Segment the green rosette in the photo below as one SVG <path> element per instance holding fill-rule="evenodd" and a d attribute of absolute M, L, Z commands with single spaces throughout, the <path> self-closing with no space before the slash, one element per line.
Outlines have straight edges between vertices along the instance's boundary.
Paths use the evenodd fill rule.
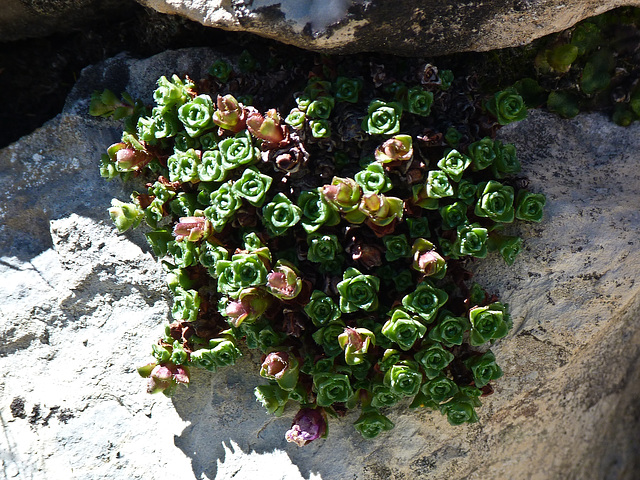
<path fill-rule="evenodd" d="M 422 366 L 428 379 L 431 380 L 441 375 L 443 370 L 453 361 L 454 355 L 450 352 L 442 347 L 440 343 L 436 342 L 422 349 L 414 355 L 415 360 Z"/>
<path fill-rule="evenodd" d="M 488 233 L 487 229 L 482 227 L 478 224 L 475 223 L 470 225 L 464 225 L 457 228 L 457 238 L 452 248 L 457 255 L 466 256 L 466 255 L 473 256 L 477 258 L 485 258 L 487 254 L 488 248 L 487 242 L 488 240 Z"/>
<path fill-rule="evenodd" d="M 198 95 L 190 101 L 179 107 L 178 112 L 178 118 L 182 123 L 188 135 L 192 137 L 198 137 L 207 130 L 213 127 L 212 117 L 214 109 L 214 105 L 210 96 L 206 95 Z"/>
<path fill-rule="evenodd" d="M 308 118 L 313 119 L 323 119 L 325 120 L 329 118 L 335 103 L 334 97 L 325 96 L 321 96 L 310 102 L 305 113 Z"/>
<path fill-rule="evenodd" d="M 414 361 L 404 360 L 394 365 L 386 371 L 383 381 L 385 386 L 389 387 L 391 391 L 397 395 L 408 396 L 415 396 L 419 391 L 422 383 L 423 377 L 419 370 L 418 364 Z"/>
<path fill-rule="evenodd" d="M 333 299 L 321 291 L 315 289 L 312 293 L 309 303 L 304 308 L 305 313 L 309 316 L 315 326 L 318 327 L 326 325 L 334 321 L 339 319 L 342 313 L 340 309 Z"/>
<path fill-rule="evenodd" d="M 471 182 L 463 178 L 457 186 L 457 191 L 455 197 L 467 205 L 472 205 L 476 202 L 476 198 L 477 186 Z"/>
<path fill-rule="evenodd" d="M 456 383 L 452 380 L 443 375 L 439 375 L 422 385 L 421 390 L 424 395 L 429 398 L 438 403 L 443 402 L 451 398 L 459 392 L 459 389 Z"/>
<path fill-rule="evenodd" d="M 267 412 L 276 416 L 281 416 L 289 399 L 289 395 L 287 391 L 281 388 L 277 385 L 259 385 L 254 390 L 255 397 L 263 406 L 267 411 Z"/>
<path fill-rule="evenodd" d="M 430 110 L 433 103 L 433 93 L 425 90 L 422 88 L 417 86 L 409 89 L 407 93 L 407 109 L 410 113 L 421 116 L 427 116 L 430 114 Z"/>
<path fill-rule="evenodd" d="M 221 153 L 217 150 L 207 150 L 202 155 L 201 161 L 197 168 L 198 174 L 198 178 L 203 182 L 222 182 L 225 180 L 227 173 L 222 164 L 222 158 Z"/>
<path fill-rule="evenodd" d="M 174 301 L 171 312 L 173 318 L 180 321 L 187 321 L 192 322 L 196 320 L 198 315 L 200 304 L 200 298 L 198 292 L 194 290 L 186 290 L 180 287 L 176 287 L 174 294 Z"/>
<path fill-rule="evenodd" d="M 404 308 L 415 315 L 419 316 L 422 321 L 428 324 L 432 322 L 437 314 L 439 309 L 447 303 L 448 297 L 447 293 L 443 290 L 434 287 L 432 283 L 428 281 L 424 281 L 417 285 L 414 291 L 404 296 L 402 300 L 402 304 Z"/>
<path fill-rule="evenodd" d="M 337 402 L 343 403 L 353 396 L 354 392 L 350 383 L 348 376 L 343 374 L 325 373 L 321 373 L 313 376 L 313 385 L 317 396 L 316 401 L 317 405 L 321 407 L 328 407 Z"/>
<path fill-rule="evenodd" d="M 290 125 L 292 127 L 297 130 L 299 130 L 303 128 L 305 124 L 306 116 L 305 112 L 297 108 L 293 108 L 284 120 L 286 124 Z"/>
<path fill-rule="evenodd" d="M 465 365 L 470 369 L 473 375 L 475 386 L 481 388 L 488 384 L 492 380 L 500 378 L 503 373 L 501 369 L 496 363 L 495 356 L 491 351 L 488 351 L 480 356 L 474 356 L 464 361 Z"/>
<path fill-rule="evenodd" d="M 196 151 L 192 149 L 185 151 L 177 151 L 167 159 L 167 166 L 169 170 L 169 177 L 170 181 L 184 183 L 194 182 L 198 180 L 198 166 L 201 162 L 200 157 Z"/>
<path fill-rule="evenodd" d="M 301 209 L 302 213 L 301 223 L 304 229 L 308 233 L 313 233 L 319 228 L 324 225 L 329 226 L 337 225 L 340 221 L 340 217 L 337 211 L 331 207 L 324 197 L 321 192 L 321 186 L 318 189 L 310 191 L 303 191 L 298 198 L 297 203 Z"/>
<path fill-rule="evenodd" d="M 329 138 L 331 135 L 331 129 L 329 121 L 325 119 L 313 119 L 309 121 L 309 125 L 312 136 L 319 139 L 325 138 Z"/>
<path fill-rule="evenodd" d="M 178 107 L 189 101 L 190 97 L 188 92 L 196 86 L 193 83 L 187 80 L 183 81 L 177 75 L 173 75 L 170 82 L 165 76 L 161 76 L 157 81 L 157 87 L 153 93 L 153 97 L 156 104 L 160 106 L 165 110 Z"/>
<path fill-rule="evenodd" d="M 393 392 L 389 387 L 382 384 L 375 384 L 372 388 L 372 393 L 371 406 L 378 408 L 384 408 L 392 406 L 396 404 L 403 396 Z"/>
<path fill-rule="evenodd" d="M 266 194 L 272 183 L 272 178 L 259 172 L 255 167 L 250 167 L 245 170 L 240 178 L 232 184 L 232 189 L 236 196 L 244 199 L 252 205 L 260 208 L 264 202 Z"/>
<path fill-rule="evenodd" d="M 474 212 L 477 216 L 489 218 L 495 222 L 509 223 L 513 221 L 515 215 L 514 206 L 514 192 L 513 187 L 504 185 L 497 181 L 492 180 L 478 184 L 478 200 L 476 204 Z"/>
<path fill-rule="evenodd" d="M 307 257 L 308 261 L 319 263 L 325 263 L 333 261 L 341 254 L 343 248 L 336 235 L 328 235 L 312 234 L 307 237 L 308 250 Z"/>
<path fill-rule="evenodd" d="M 496 158 L 491 166 L 492 173 L 496 178 L 500 179 L 517 174 L 521 171 L 521 166 L 517 156 L 517 152 L 515 146 L 512 144 L 504 144 L 496 139 L 495 144 Z"/>
<path fill-rule="evenodd" d="M 267 269 L 258 254 L 253 253 L 251 254 L 237 254 L 232 256 L 231 260 L 219 260 L 216 264 L 216 274 L 218 278 L 217 287 L 220 294 L 233 296 L 238 294 L 242 289 L 253 286 L 265 285 L 267 282 Z"/>
<path fill-rule="evenodd" d="M 402 107 L 399 103 L 391 102 L 387 103 L 380 100 L 374 100 L 369 105 L 368 110 L 368 114 L 363 121 L 362 128 L 365 132 L 371 135 L 392 135 L 398 133 L 400 129 L 400 118 L 402 114 Z"/>
<path fill-rule="evenodd" d="M 298 206 L 294 204 L 282 193 L 279 193 L 274 196 L 273 201 L 264 206 L 262 210 L 263 220 L 264 225 L 272 236 L 278 236 L 284 234 L 287 230 L 295 225 L 301 220 L 302 210 Z"/>
<path fill-rule="evenodd" d="M 226 138 L 219 143 L 219 149 L 222 156 L 221 161 L 222 165 L 225 170 L 232 170 L 243 166 L 247 166 L 256 163 L 260 158 L 260 152 L 258 148 L 253 146 L 253 141 L 251 135 L 248 130 L 243 130 L 234 136 Z"/>
<path fill-rule="evenodd" d="M 454 149 L 445 155 L 442 159 L 438 161 L 437 166 L 448 175 L 449 178 L 456 183 L 460 181 L 464 172 L 468 168 L 471 163 L 471 159 L 465 155 Z"/>
<path fill-rule="evenodd" d="M 335 100 L 339 102 L 343 101 L 344 102 L 355 103 L 358 101 L 359 95 L 363 85 L 362 79 L 356 78 L 338 77 L 333 85 L 333 89 Z"/>
<path fill-rule="evenodd" d="M 196 350 L 190 354 L 190 364 L 198 368 L 203 368 L 214 372 L 219 368 L 235 364 L 238 358 L 242 356 L 241 352 L 237 347 L 234 341 L 229 337 L 227 338 L 216 338 L 209 340 L 208 348 Z"/>
<path fill-rule="evenodd" d="M 197 258 L 197 247 L 194 242 L 184 241 L 171 241 L 167 243 L 167 253 L 172 257 L 173 261 L 177 267 L 184 268 L 196 264 Z"/>
<path fill-rule="evenodd" d="M 425 217 L 414 217 L 412 218 L 407 218 L 406 222 L 409 229 L 409 237 L 414 238 L 428 237 L 432 234 L 430 232 L 428 219 Z"/>
<path fill-rule="evenodd" d="M 446 173 L 440 170 L 431 170 L 428 175 L 426 185 L 426 193 L 428 198 L 436 199 L 454 196 L 454 190 Z"/>
<path fill-rule="evenodd" d="M 474 423 L 478 421 L 478 418 L 474 408 L 473 402 L 469 398 L 464 395 L 459 394 L 454 396 L 451 400 L 440 406 L 440 412 L 447 416 L 448 421 L 452 426 L 460 425 L 464 423 Z"/>
<path fill-rule="evenodd" d="M 361 187 L 363 194 L 379 194 L 389 191 L 393 186 L 391 181 L 385 173 L 383 166 L 378 163 L 372 163 L 365 169 L 355 174 L 354 178 L 356 182 Z"/>
<path fill-rule="evenodd" d="M 205 217 L 211 222 L 213 227 L 216 232 L 220 232 L 241 206 L 241 200 L 237 198 L 232 188 L 232 181 L 221 185 L 215 192 L 211 192 L 209 202 L 211 205 L 204 210 Z"/>
<path fill-rule="evenodd" d="M 438 315 L 438 319 L 434 327 L 428 332 L 428 338 L 433 341 L 442 343 L 446 347 L 451 347 L 455 345 L 462 345 L 464 334 L 470 327 L 469 321 L 463 317 L 457 317 L 447 311 L 443 311 Z"/>
<path fill-rule="evenodd" d="M 394 428 L 394 423 L 385 416 L 380 413 L 374 408 L 368 407 L 370 408 L 363 409 L 363 412 L 354 424 L 355 429 L 366 439 L 371 439 L 376 437 L 384 431 L 388 431 Z"/>
<path fill-rule="evenodd" d="M 405 235 L 388 235 L 383 238 L 383 243 L 385 247 L 385 259 L 390 262 L 403 258 L 411 257 L 411 248 Z"/>
<path fill-rule="evenodd" d="M 487 306 L 472 308 L 469 312 L 469 318 L 472 328 L 471 327 L 470 344 L 473 346 L 479 346 L 491 340 L 502 338 L 507 335 L 510 328 L 511 320 L 506 306 L 498 302 L 495 302 Z"/>
<path fill-rule="evenodd" d="M 441 207 L 439 210 L 440 215 L 442 219 L 442 228 L 445 230 L 452 229 L 464 225 L 468 220 L 466 216 L 468 205 L 461 201 L 459 201 L 452 204 Z"/>
<path fill-rule="evenodd" d="M 223 260 L 227 260 L 229 257 L 229 253 L 227 249 L 219 245 L 217 245 L 209 241 L 203 241 L 198 248 L 198 260 L 200 264 L 209 269 L 209 272 L 215 274 L 215 266 L 218 261 Z"/>
<path fill-rule="evenodd" d="M 393 311 L 391 318 L 386 321 L 380 332 L 386 337 L 397 344 L 402 350 L 406 351 L 412 348 L 416 341 L 424 336 L 428 328 L 421 322 L 399 308 Z"/>
<path fill-rule="evenodd" d="M 378 305 L 378 299 L 377 294 L 379 290 L 380 282 L 378 278 L 372 275 L 366 275 L 354 268 L 348 268 L 343 275 L 343 280 L 337 284 L 337 289 L 340 294 L 340 308 L 343 313 L 351 313 L 358 310 L 373 311 L 377 309 Z"/>
<path fill-rule="evenodd" d="M 537 194 L 522 190 L 518 194 L 516 201 L 515 217 L 521 220 L 535 222 L 541 222 L 543 215 L 543 211 L 546 201 L 546 197 L 542 194 Z"/>
<path fill-rule="evenodd" d="M 316 330 L 312 335 L 313 340 L 319 345 L 323 347 L 323 349 L 327 356 L 332 357 L 340 353 L 342 350 L 338 341 L 339 335 L 343 333 L 345 328 L 344 322 L 340 321 L 332 321 Z"/>
<path fill-rule="evenodd" d="M 506 125 L 513 122 L 523 120 L 527 115 L 527 109 L 523 99 L 514 88 L 508 88 L 497 93 L 487 102 L 487 108 L 492 115 L 497 118 L 499 125 Z"/>
<path fill-rule="evenodd" d="M 493 139 L 486 137 L 469 145 L 468 150 L 468 154 L 472 162 L 472 169 L 476 171 L 482 170 L 492 165 L 496 157 L 495 145 Z"/>

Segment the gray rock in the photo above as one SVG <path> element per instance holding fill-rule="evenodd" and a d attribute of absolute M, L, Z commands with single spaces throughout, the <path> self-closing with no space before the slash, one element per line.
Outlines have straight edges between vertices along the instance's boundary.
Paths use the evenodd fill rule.
<path fill-rule="evenodd" d="M 484 2 L 475 0 L 462 3 L 453 1 L 425 0 L 418 2 L 407 0 L 313 0 L 302 2 L 298 0 L 240 0 L 231 2 L 219 0 L 205 2 L 200 0 L 135 0 L 162 13 L 183 16 L 207 26 L 249 32 L 307 49 L 330 53 L 378 52 L 410 56 L 433 56 L 465 51 L 483 51 L 523 45 L 543 36 L 564 30 L 584 19 L 621 6 L 640 6 L 639 0 L 576 0 L 569 2 L 558 0 L 529 0 Z"/>
<path fill-rule="evenodd" d="M 84 72 L 62 115 L 0 153 L 0 185 L 5 196 L 0 208 L 0 385 L 0 460 L 5 478 L 149 479 L 154 478 L 243 478 L 331 480 L 349 478 L 360 480 L 415 478 L 426 479 L 636 479 L 639 466 L 640 330 L 637 326 L 640 212 L 640 177 L 637 154 L 640 124 L 622 129 L 600 115 L 581 115 L 570 121 L 536 110 L 525 121 L 501 129 L 501 139 L 515 143 L 532 190 L 546 193 L 549 202 L 543 223 L 519 227 L 527 248 L 510 269 L 494 255 L 476 265 L 477 280 L 512 306 L 515 327 L 494 349 L 505 375 L 495 383 L 495 394 L 484 399 L 478 424 L 451 427 L 440 413 L 409 410 L 406 402 L 388 411 L 397 428 L 373 441 L 364 441 L 351 426 L 358 412 L 330 421 L 330 436 L 300 449 L 282 438 L 295 412 L 290 408 L 280 419 L 268 416 L 252 395 L 259 355 L 248 350 L 237 365 L 214 374 L 194 370 L 191 385 L 171 398 L 147 395 L 135 368 L 149 361 L 149 347 L 167 321 L 170 299 L 164 286 L 162 270 L 146 247 L 140 232 L 117 235 L 106 214 L 111 196 L 126 200 L 132 185 L 103 181 L 96 172 L 100 153 L 119 136 L 119 124 L 87 117 L 88 92 L 106 87 L 126 89 L 135 96 L 148 96 L 158 75 L 206 69 L 215 55 L 210 50 L 192 49 L 135 61 L 123 55 Z"/>
<path fill-rule="evenodd" d="M 112 19 L 120 16 L 135 5 L 131 0 L 4 0 L 0 12 L 0 42 L 9 42 L 28 38 L 43 37 L 56 33 L 63 33 L 71 31 L 84 25 L 89 21 L 103 19 L 108 22 Z"/>

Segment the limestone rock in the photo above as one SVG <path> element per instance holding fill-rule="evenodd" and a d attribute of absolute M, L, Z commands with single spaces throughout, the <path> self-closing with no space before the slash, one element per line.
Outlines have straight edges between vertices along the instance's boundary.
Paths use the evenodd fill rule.
<path fill-rule="evenodd" d="M 483 51 L 523 45 L 543 36 L 564 30 L 584 19 L 620 6 L 640 6 L 640 0 L 576 0 L 569 2 L 561 0 L 520 0 L 513 2 L 499 1 L 489 2 L 474 0 L 461 3 L 456 1 L 422 0 L 418 2 L 409 0 L 312 0 L 302 2 L 298 0 L 240 0 L 231 2 L 219 0 L 135 0 L 162 13 L 181 15 L 206 26 L 249 32 L 307 49 L 329 53 L 379 52 L 410 56 L 432 56 L 464 51 Z"/>
<path fill-rule="evenodd" d="M 237 365 L 214 374 L 194 370 L 191 385 L 171 398 L 147 395 L 135 368 L 149 361 L 150 346 L 167 320 L 170 303 L 160 268 L 138 232 L 117 235 L 105 212 L 112 196 L 125 201 L 132 186 L 100 179 L 97 169 L 100 153 L 119 137 L 119 124 L 86 116 L 90 91 L 107 87 L 148 98 L 158 75 L 191 71 L 196 77 L 216 56 L 210 50 L 192 49 L 136 60 L 121 56 L 84 72 L 63 113 L 37 131 L 0 152 L 0 184 L 5 198 L 0 210 L 0 408 L 0 463 L 7 478 L 149 479 L 154 478 L 244 478 L 328 480 L 425 479 L 635 479 L 639 470 L 640 386 L 639 270 L 640 178 L 637 155 L 640 124 L 619 128 L 601 115 L 581 115 L 570 121 L 536 110 L 524 121 L 501 129 L 501 139 L 515 143 L 531 190 L 547 194 L 548 206 L 542 223 L 520 227 L 527 249 L 509 269 L 494 255 L 476 265 L 477 280 L 511 306 L 515 325 L 511 333 L 493 348 L 505 375 L 495 383 L 495 395 L 484 398 L 477 424 L 451 427 L 440 413 L 408 410 L 407 401 L 388 411 L 397 428 L 369 442 L 351 428 L 357 412 L 330 421 L 330 437 L 299 449 L 282 438 L 296 411 L 288 410 L 279 419 L 267 415 L 252 395 L 259 355 L 248 350 Z"/>

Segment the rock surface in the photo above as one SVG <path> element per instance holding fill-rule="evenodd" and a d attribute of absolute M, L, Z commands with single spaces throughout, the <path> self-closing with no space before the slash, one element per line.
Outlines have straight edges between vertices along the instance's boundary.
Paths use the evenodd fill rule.
<path fill-rule="evenodd" d="M 548 203 L 543 223 L 520 227 L 527 247 L 511 269 L 495 256 L 477 264 L 477 280 L 512 306 L 514 330 L 493 348 L 505 376 L 495 383 L 495 394 L 483 400 L 479 423 L 452 428 L 439 413 L 409 411 L 405 402 L 388 412 L 397 428 L 373 441 L 364 441 L 352 426 L 356 413 L 330 422 L 330 438 L 299 448 L 282 438 L 295 411 L 278 418 L 268 416 L 252 396 L 258 355 L 248 351 L 238 364 L 215 375 L 195 370 L 190 388 L 181 390 L 171 399 L 149 395 L 134 368 L 147 362 L 149 347 L 168 318 L 170 301 L 161 270 L 138 232 L 117 235 L 105 212 L 112 196 L 125 200 L 133 187 L 116 180 L 106 184 L 98 175 L 99 154 L 120 135 L 119 124 L 86 116 L 90 91 L 107 87 L 148 99 L 156 78 L 162 74 L 191 72 L 195 78 L 216 58 L 211 50 L 191 49 L 135 61 L 124 56 L 85 70 L 63 113 L 37 131 L 0 152 L 0 186 L 5 196 L 0 208 L 0 388 L 0 470 L 6 478 L 129 479 L 174 478 L 256 478 L 296 480 L 478 479 L 636 479 L 640 470 L 640 404 L 640 329 L 637 324 L 640 301 L 637 273 L 640 267 L 640 174 L 637 155 L 640 124 L 622 129 L 600 115 L 581 115 L 569 121 L 535 110 L 525 121 L 501 129 L 501 138 L 516 144 L 531 190 L 545 192 Z"/>
<path fill-rule="evenodd" d="M 484 51 L 523 45 L 543 36 L 564 30 L 584 19 L 621 6 L 640 6 L 640 0 L 575 0 L 568 2 L 561 0 L 519 0 L 514 2 L 473 0 L 464 2 L 433 0 L 414 1 L 410 0 L 315 0 L 302 2 L 298 0 L 240 0 L 231 2 L 220 0 L 135 0 L 162 13 L 181 15 L 204 25 L 232 30 L 246 31 L 311 50 L 335 53 L 376 52 L 410 56 L 433 56 L 465 51 Z"/>

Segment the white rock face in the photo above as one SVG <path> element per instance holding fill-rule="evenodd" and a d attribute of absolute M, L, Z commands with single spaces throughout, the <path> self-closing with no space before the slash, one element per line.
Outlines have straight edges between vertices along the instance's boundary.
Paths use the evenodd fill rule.
<path fill-rule="evenodd" d="M 493 348 L 505 375 L 495 383 L 495 394 L 484 399 L 477 424 L 451 427 L 441 414 L 408 410 L 406 402 L 388 411 L 397 428 L 373 441 L 364 441 L 352 427 L 356 412 L 330 422 L 330 436 L 300 449 L 282 438 L 295 412 L 276 418 L 268 416 L 252 396 L 259 356 L 248 350 L 237 365 L 215 374 L 194 370 L 191 386 L 170 398 L 147 395 L 135 368 L 149 361 L 149 347 L 167 321 L 170 301 L 161 270 L 138 232 L 118 236 L 106 213 L 111 196 L 125 200 L 132 187 L 117 180 L 106 184 L 97 173 L 99 154 L 120 135 L 117 124 L 86 117 L 89 92 L 109 86 L 110 71 L 132 80 L 120 87 L 137 96 L 148 96 L 157 76 L 178 71 L 203 71 L 214 57 L 211 51 L 197 49 L 166 53 L 146 60 L 117 59 L 85 71 L 63 114 L 0 153 L 0 185 L 5 196 L 0 206 L 0 395 L 0 470 L 7 479 L 218 479 L 243 478 L 327 480 L 438 479 L 637 479 L 640 445 L 640 331 L 638 327 L 640 251 L 640 175 L 638 151 L 640 124 L 622 129 L 600 115 L 581 115 L 569 121 L 535 110 L 525 121 L 501 129 L 501 139 L 515 143 L 531 190 L 547 194 L 548 202 L 543 223 L 519 227 L 527 247 L 510 269 L 494 256 L 476 264 L 477 280 L 511 306 L 515 324 L 511 334 Z"/>
<path fill-rule="evenodd" d="M 163 13 L 182 16 L 208 26 L 230 30 L 245 31 L 310 50 L 337 53 L 376 52 L 410 56 L 433 56 L 465 51 L 483 51 L 523 45 L 543 36 L 564 30 L 584 19 L 621 6 L 640 6 L 640 0 L 519 0 L 511 2 L 456 1 L 424 0 L 417 2 L 409 0 L 260 0 L 135 0 L 139 3 Z"/>

